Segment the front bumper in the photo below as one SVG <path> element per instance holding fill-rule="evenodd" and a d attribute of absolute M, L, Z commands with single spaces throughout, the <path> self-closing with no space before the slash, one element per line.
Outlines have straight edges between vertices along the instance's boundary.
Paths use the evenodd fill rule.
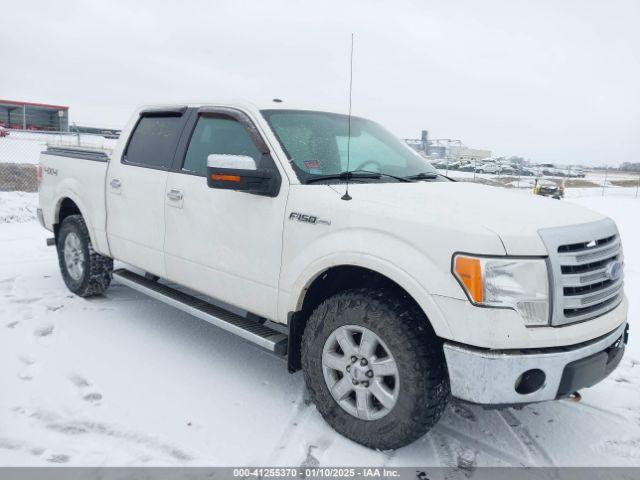
<path fill-rule="evenodd" d="M 486 405 L 506 405 L 523 404 L 557 399 L 597 383 L 609 375 L 619 363 L 623 355 L 628 333 L 628 326 L 626 322 L 613 331 L 595 340 L 575 346 L 508 352 L 485 350 L 449 343 L 444 343 L 444 351 L 450 378 L 451 392 L 454 397 L 474 403 Z"/>

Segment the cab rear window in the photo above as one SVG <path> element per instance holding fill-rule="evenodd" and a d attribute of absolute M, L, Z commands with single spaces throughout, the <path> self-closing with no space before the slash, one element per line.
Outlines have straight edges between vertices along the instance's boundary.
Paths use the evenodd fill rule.
<path fill-rule="evenodd" d="M 141 117 L 131 137 L 123 158 L 123 162 L 139 166 L 160 169 L 168 169 L 171 165 L 178 141 L 184 124 L 183 117 L 173 115 L 171 116 L 145 116 Z"/>

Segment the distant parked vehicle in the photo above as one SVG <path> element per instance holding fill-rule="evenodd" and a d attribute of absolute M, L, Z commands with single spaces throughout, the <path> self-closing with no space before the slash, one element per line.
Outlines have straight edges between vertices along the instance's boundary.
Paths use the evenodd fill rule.
<path fill-rule="evenodd" d="M 570 178 L 584 178 L 586 175 L 583 169 L 577 169 L 569 168 L 566 172 L 566 176 Z"/>
<path fill-rule="evenodd" d="M 526 167 L 522 167 L 516 172 L 521 176 L 537 176 L 538 174 L 536 171 L 530 168 Z"/>
<path fill-rule="evenodd" d="M 5 127 L 1 126 L 0 127 L 0 137 L 5 137 L 9 136 L 9 132 Z"/>
<path fill-rule="evenodd" d="M 438 169 L 445 169 L 447 166 L 447 161 L 443 160 L 439 160 L 437 161 L 432 163 L 432 166 Z"/>
<path fill-rule="evenodd" d="M 462 165 L 461 162 L 457 161 L 448 162 L 448 163 L 446 168 L 450 170 L 458 170 L 461 165 Z"/>
<path fill-rule="evenodd" d="M 541 164 L 537 167 L 539 167 L 540 171 L 543 175 L 552 176 L 565 176 L 565 172 L 559 168 L 552 164 Z"/>
<path fill-rule="evenodd" d="M 499 168 L 497 164 L 489 163 L 485 163 L 487 164 L 480 165 L 476 170 L 477 173 L 486 173 L 495 174 L 499 172 Z"/>
<path fill-rule="evenodd" d="M 459 171 L 470 172 L 474 172 L 476 167 L 472 164 L 471 163 L 467 163 L 462 165 L 458 168 Z"/>
<path fill-rule="evenodd" d="M 536 179 L 533 192 L 537 195 L 549 197 L 559 200 L 564 197 L 564 180 L 562 180 L 562 184 L 558 185 L 554 182 L 549 180 L 540 179 Z"/>
<path fill-rule="evenodd" d="M 476 168 L 477 173 L 501 174 L 514 174 L 514 169 L 512 166 L 505 164 L 490 163 L 486 163 Z"/>
<path fill-rule="evenodd" d="M 497 173 L 503 174 L 507 174 L 507 175 L 515 173 L 518 169 L 513 166 L 508 164 L 499 164 L 498 166 L 499 168 L 499 172 Z"/>

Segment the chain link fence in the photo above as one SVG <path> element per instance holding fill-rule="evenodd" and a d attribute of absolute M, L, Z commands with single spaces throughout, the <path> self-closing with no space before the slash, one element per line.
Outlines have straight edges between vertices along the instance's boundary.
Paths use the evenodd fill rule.
<path fill-rule="evenodd" d="M 63 146 L 80 146 L 84 148 L 93 148 L 110 152 L 114 147 L 117 140 L 96 134 L 59 132 L 5 129 L 0 129 L 0 191 L 14 191 L 33 192 L 37 191 L 37 166 L 39 162 L 39 155 L 48 145 Z"/>
<path fill-rule="evenodd" d="M 573 174 L 569 168 L 566 173 L 551 174 L 538 167 L 524 167 L 508 173 L 494 173 L 478 172 L 479 168 L 471 166 L 467 169 L 461 169 L 455 168 L 439 168 L 440 172 L 456 180 L 514 189 L 533 191 L 536 186 L 554 186 L 563 188 L 566 196 L 576 197 L 597 195 L 606 196 L 620 196 L 640 199 L 640 172 L 623 171 L 616 169 L 596 169 L 580 170 L 580 175 Z"/>

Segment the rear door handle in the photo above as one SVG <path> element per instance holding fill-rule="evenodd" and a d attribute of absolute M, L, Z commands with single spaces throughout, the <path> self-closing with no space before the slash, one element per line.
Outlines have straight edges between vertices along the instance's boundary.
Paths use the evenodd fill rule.
<path fill-rule="evenodd" d="M 172 189 L 167 192 L 167 196 L 170 200 L 175 201 L 179 201 L 183 199 L 183 192 L 179 190 L 175 189 Z"/>
<path fill-rule="evenodd" d="M 115 189 L 119 189 L 120 188 L 122 184 L 120 180 L 115 178 L 110 181 L 110 186 Z"/>

